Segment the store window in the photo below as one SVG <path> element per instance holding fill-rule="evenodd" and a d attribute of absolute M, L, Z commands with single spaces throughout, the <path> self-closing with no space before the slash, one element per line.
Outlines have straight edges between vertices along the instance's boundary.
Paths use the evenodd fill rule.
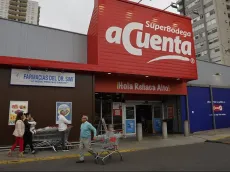
<path fill-rule="evenodd" d="M 94 124 L 97 129 L 98 127 L 98 125 L 102 117 L 103 119 L 104 117 L 105 122 L 107 125 L 112 124 L 115 130 L 122 130 L 122 115 L 117 115 L 113 113 L 113 103 L 116 102 L 122 102 L 122 94 L 114 93 L 113 94 L 109 93 L 95 93 L 95 113 Z M 103 132 L 105 131 L 100 131 Z M 100 128 L 99 130 L 101 130 Z"/>

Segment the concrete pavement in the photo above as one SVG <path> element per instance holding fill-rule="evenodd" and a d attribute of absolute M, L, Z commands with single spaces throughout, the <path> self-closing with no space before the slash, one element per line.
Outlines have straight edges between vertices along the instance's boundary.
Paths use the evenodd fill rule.
<path fill-rule="evenodd" d="M 204 139 L 193 137 L 185 137 L 182 135 L 170 135 L 168 139 L 161 139 L 163 138 L 159 136 L 145 137 L 141 142 L 137 142 L 135 138 L 131 138 L 121 139 L 119 145 L 119 150 L 124 153 L 125 152 L 132 152 L 140 150 L 150 149 L 163 147 L 167 147 L 192 144 L 199 143 L 201 143 L 205 141 Z M 53 152 L 50 148 L 49 150 L 39 151 L 34 155 L 28 154 L 23 158 L 18 158 L 17 156 L 17 152 L 14 152 L 13 156 L 12 157 L 8 157 L 6 152 L 1 152 L 0 155 L 0 164 L 24 163 L 26 162 L 41 161 L 69 158 L 76 158 L 79 156 L 79 152 L 78 147 L 74 147 L 76 148 L 72 149 L 68 152 Z M 98 144 L 93 145 L 96 151 L 101 151 L 100 146 L 101 148 L 101 144 L 96 143 Z"/>
<path fill-rule="evenodd" d="M 100 165 L 94 164 L 93 157 L 86 157 L 86 162 L 83 164 L 75 164 L 76 158 L 63 159 L 50 161 L 44 161 L 34 162 L 23 164 L 18 164 L 0 165 L 0 170 L 3 171 L 229 171 L 230 167 L 229 159 L 230 149 L 229 145 L 206 143 L 198 143 L 200 144 L 185 145 L 183 146 L 165 147 L 154 149 L 143 150 L 135 152 L 123 153 L 124 161 L 120 161 L 118 157 L 114 156 L 112 159 L 107 161 L 106 165 Z"/>
<path fill-rule="evenodd" d="M 163 140 L 161 136 L 157 136 L 145 137 L 142 142 L 137 142 L 135 138 L 130 138 L 122 139 L 120 142 L 120 148 L 119 148 L 123 153 L 128 152 L 132 152 L 141 150 L 152 149 L 167 147 L 186 145 L 194 144 L 198 143 L 202 143 L 208 140 L 213 140 L 224 139 L 228 137 L 230 137 L 230 129 L 221 129 L 223 130 L 209 131 L 195 133 L 189 137 L 185 137 L 182 135 L 169 135 L 169 139 L 164 139 Z M 41 151 L 40 151 L 35 155 L 33 155 L 29 154 L 24 157 L 26 158 L 17 158 L 16 154 L 12 157 L 8 157 L 6 156 L 6 152 L 0 152 L 0 164 L 7 164 L 20 163 L 31 162 L 40 161 L 55 160 L 69 158 L 77 158 L 79 155 L 79 151 L 76 146 L 73 150 L 72 148 L 69 152 L 58 152 L 56 153 L 51 150 Z M 94 145 L 93 147 L 97 150 L 99 150 L 99 145 Z"/>

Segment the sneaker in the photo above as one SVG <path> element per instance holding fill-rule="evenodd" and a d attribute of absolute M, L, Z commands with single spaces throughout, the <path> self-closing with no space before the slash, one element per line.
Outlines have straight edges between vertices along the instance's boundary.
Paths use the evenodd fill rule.
<path fill-rule="evenodd" d="M 68 152 L 70 150 L 66 149 L 61 150 L 64 152 Z"/>
<path fill-rule="evenodd" d="M 76 161 L 76 163 L 84 163 L 84 160 L 78 160 L 80 161 Z"/>

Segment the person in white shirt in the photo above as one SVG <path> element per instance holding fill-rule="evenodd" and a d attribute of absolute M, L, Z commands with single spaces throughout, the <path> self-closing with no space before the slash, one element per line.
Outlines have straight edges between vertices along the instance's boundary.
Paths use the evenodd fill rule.
<path fill-rule="evenodd" d="M 65 141 L 66 135 L 67 125 L 70 124 L 70 121 L 67 120 L 64 115 L 61 114 L 65 114 L 61 112 L 63 111 L 61 111 L 59 116 L 58 117 L 58 130 L 60 133 L 61 141 L 56 145 L 58 146 L 61 142 L 62 146 L 62 151 L 68 151 L 66 148 L 65 143 L 66 139 Z"/>

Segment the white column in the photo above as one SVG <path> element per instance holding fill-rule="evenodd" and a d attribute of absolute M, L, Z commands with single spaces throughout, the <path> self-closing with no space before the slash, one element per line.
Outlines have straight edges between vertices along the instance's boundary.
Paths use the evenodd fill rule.
<path fill-rule="evenodd" d="M 163 139 L 167 139 L 168 138 L 167 127 L 167 122 L 163 121 L 162 128 Z"/>
<path fill-rule="evenodd" d="M 137 126 L 136 132 L 137 130 L 136 134 L 137 140 L 140 141 L 143 139 L 142 128 L 142 124 L 140 123 L 138 123 Z"/>
<path fill-rule="evenodd" d="M 190 132 L 189 131 L 189 124 L 188 120 L 185 120 L 184 123 L 184 133 L 185 137 L 188 137 Z"/>

